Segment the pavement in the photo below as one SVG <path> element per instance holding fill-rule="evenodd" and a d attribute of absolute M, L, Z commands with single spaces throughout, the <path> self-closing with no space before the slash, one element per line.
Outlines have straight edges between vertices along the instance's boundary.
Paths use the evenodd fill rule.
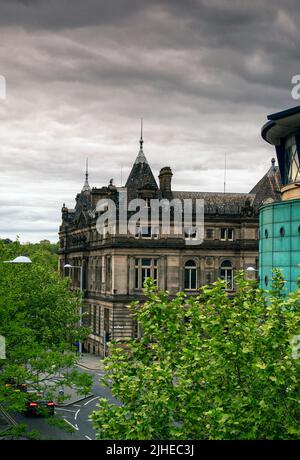
<path fill-rule="evenodd" d="M 103 359 L 102 359 L 98 356 L 93 355 L 88 353 L 83 353 L 78 363 L 78 366 L 83 368 L 86 369 L 94 371 L 100 371 L 100 372 L 104 370 Z"/>

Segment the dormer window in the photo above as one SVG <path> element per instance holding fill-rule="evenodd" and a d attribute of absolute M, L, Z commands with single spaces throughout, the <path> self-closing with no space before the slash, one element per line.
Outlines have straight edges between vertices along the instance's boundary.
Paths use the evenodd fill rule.
<path fill-rule="evenodd" d="M 142 226 L 141 229 L 141 233 L 143 238 L 151 238 L 152 233 L 151 232 L 151 226 Z"/>
<path fill-rule="evenodd" d="M 234 237 L 234 229 L 232 228 L 221 228 L 220 231 L 220 240 L 223 241 L 233 241 Z"/>
<path fill-rule="evenodd" d="M 145 203 L 145 207 L 147 208 L 150 208 L 151 206 L 151 198 L 146 198 L 144 199 Z"/>

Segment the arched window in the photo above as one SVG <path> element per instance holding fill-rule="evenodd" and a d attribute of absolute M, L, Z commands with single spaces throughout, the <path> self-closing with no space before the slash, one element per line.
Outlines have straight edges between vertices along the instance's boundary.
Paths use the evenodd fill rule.
<path fill-rule="evenodd" d="M 197 288 L 197 269 L 195 261 L 191 260 L 189 260 L 185 263 L 184 272 L 184 289 L 189 290 L 193 290 Z"/>
<path fill-rule="evenodd" d="M 233 270 L 232 263 L 228 260 L 226 260 L 221 263 L 220 271 L 220 275 L 221 279 L 225 280 L 227 285 L 226 289 L 231 290 L 233 289 Z"/>

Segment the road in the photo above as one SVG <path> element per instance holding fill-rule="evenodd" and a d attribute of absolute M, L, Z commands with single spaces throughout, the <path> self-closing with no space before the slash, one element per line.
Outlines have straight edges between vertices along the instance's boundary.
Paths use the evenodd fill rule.
<path fill-rule="evenodd" d="M 117 400 L 112 397 L 109 389 L 99 382 L 100 377 L 104 376 L 104 372 L 98 371 L 94 371 L 80 368 L 80 371 L 88 373 L 93 376 L 93 386 L 92 390 L 93 396 L 65 407 L 56 407 L 56 416 L 61 418 L 71 427 L 75 430 L 73 433 L 69 433 L 55 426 L 49 425 L 47 418 L 39 417 L 27 417 L 20 414 L 13 414 L 14 419 L 19 423 L 25 423 L 27 426 L 29 431 L 34 429 L 40 432 L 40 439 L 63 440 L 95 440 L 95 432 L 88 417 L 97 408 L 96 406 L 100 397 L 105 397 L 115 404 L 118 404 Z"/>

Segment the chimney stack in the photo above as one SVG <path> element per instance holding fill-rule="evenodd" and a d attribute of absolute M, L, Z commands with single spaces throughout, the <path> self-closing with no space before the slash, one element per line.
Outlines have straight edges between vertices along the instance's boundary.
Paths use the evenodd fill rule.
<path fill-rule="evenodd" d="M 171 193 L 171 183 L 173 174 L 171 168 L 168 166 L 161 168 L 158 178 L 159 176 L 160 190 L 163 195 L 167 195 Z"/>

